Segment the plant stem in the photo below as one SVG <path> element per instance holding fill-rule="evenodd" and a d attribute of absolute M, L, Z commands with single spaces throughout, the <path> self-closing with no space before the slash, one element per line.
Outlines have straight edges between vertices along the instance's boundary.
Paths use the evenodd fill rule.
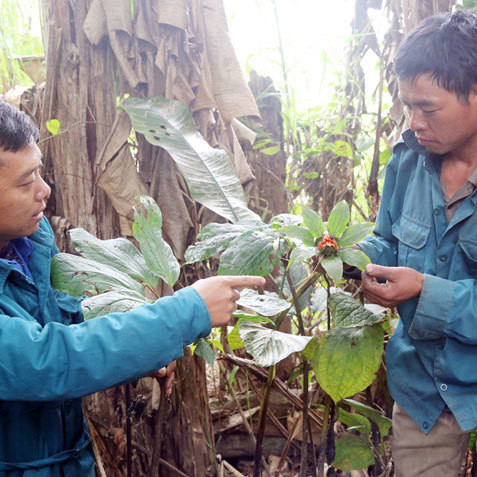
<path fill-rule="evenodd" d="M 329 302 L 331 295 L 331 287 L 330 282 L 326 274 L 324 274 L 324 278 L 326 282 L 327 286 L 326 291 L 327 289 L 327 329 L 330 330 L 331 328 L 331 311 L 329 306 Z"/>
<path fill-rule="evenodd" d="M 132 477 L 132 457 L 131 434 L 131 423 L 130 408 L 131 404 L 130 387 L 129 383 L 126 383 L 125 386 L 126 414 L 126 458 L 127 466 L 126 473 L 127 477 Z"/>
<path fill-rule="evenodd" d="M 320 275 L 318 272 L 314 272 L 306 278 L 300 286 L 296 290 L 296 294 L 298 298 L 302 296 L 310 286 L 312 286 L 318 279 Z M 279 329 L 281 324 L 283 320 L 288 314 L 288 310 L 285 310 L 277 315 L 275 322 L 275 329 Z M 293 295 L 287 301 L 294 303 Z M 286 270 L 285 275 L 288 273 Z M 285 266 L 285 271 L 286 269 L 286 263 Z"/>
<path fill-rule="evenodd" d="M 276 366 L 272 365 L 269 370 L 268 377 L 261 405 L 259 423 L 259 427 L 256 442 L 253 477 L 261 477 L 261 463 L 263 451 L 263 443 L 265 431 L 265 426 L 270 395 L 271 388 L 273 383 L 273 380 L 275 376 Z"/>
<path fill-rule="evenodd" d="M 311 435 L 309 423 L 308 409 L 309 405 L 309 376 L 310 366 L 308 361 L 304 358 L 303 363 L 303 420 L 302 425 L 303 429 L 302 440 L 302 446 L 300 472 L 300 477 L 306 477 L 308 468 L 308 433 L 313 446 L 314 448 Z M 290 272 L 287 269 L 286 274 L 289 287 L 292 294 L 299 325 L 299 331 L 302 336 L 306 336 L 304 323 L 299 302 L 299 297 L 295 289 Z M 314 470 L 312 475 L 315 475 Z"/>
<path fill-rule="evenodd" d="M 151 477 L 158 477 L 161 463 L 161 453 L 163 429 L 166 416 L 166 410 L 167 400 L 166 395 L 165 378 L 158 379 L 161 390 L 159 408 L 156 417 L 153 451 L 150 466 L 150 473 Z"/>
<path fill-rule="evenodd" d="M 328 395 L 324 414 L 323 419 L 322 436 L 318 461 L 318 477 L 324 477 L 324 466 L 326 458 L 327 439 L 331 409 L 332 401 Z"/>

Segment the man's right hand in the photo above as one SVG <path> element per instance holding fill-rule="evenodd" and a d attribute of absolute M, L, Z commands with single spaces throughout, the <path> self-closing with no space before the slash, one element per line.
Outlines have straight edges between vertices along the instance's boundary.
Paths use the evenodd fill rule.
<path fill-rule="evenodd" d="M 192 285 L 201 296 L 205 303 L 209 312 L 211 323 L 213 327 L 225 325 L 230 321 L 232 314 L 237 309 L 236 302 L 240 297 L 239 288 L 253 286 L 265 286 L 265 278 L 257 276 L 217 276 L 199 280 Z"/>

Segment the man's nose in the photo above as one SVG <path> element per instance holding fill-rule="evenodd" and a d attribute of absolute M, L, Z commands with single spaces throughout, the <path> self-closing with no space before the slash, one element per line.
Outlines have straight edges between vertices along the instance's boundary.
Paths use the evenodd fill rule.
<path fill-rule="evenodd" d="M 426 124 L 423 118 L 422 113 L 416 110 L 412 110 L 410 114 L 410 129 L 414 131 L 418 131 L 424 129 Z"/>
<path fill-rule="evenodd" d="M 40 175 L 39 180 L 39 188 L 36 195 L 36 200 L 41 201 L 48 199 L 51 193 L 51 188 L 44 180 Z"/>

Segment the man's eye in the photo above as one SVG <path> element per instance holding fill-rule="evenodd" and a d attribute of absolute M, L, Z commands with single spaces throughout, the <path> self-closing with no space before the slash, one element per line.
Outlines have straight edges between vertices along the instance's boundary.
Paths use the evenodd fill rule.
<path fill-rule="evenodd" d="M 437 111 L 437 109 L 432 109 L 434 110 L 423 110 L 421 111 L 425 114 L 431 114 Z"/>

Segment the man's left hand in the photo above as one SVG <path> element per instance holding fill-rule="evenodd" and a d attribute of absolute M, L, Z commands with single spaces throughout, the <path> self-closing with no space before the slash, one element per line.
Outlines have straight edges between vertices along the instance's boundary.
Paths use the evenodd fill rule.
<path fill-rule="evenodd" d="M 165 387 L 166 397 L 171 395 L 175 377 L 176 361 L 173 361 L 166 367 L 161 368 L 157 373 L 156 377 L 161 378 L 166 378 Z"/>
<path fill-rule="evenodd" d="M 411 268 L 405 267 L 386 267 L 373 264 L 366 265 L 366 270 L 362 275 L 362 289 L 365 297 L 372 302 L 390 308 L 394 307 L 412 298 L 419 296 L 422 290 L 424 279 L 424 275 Z M 384 283 L 378 283 L 377 278 L 387 281 Z"/>

